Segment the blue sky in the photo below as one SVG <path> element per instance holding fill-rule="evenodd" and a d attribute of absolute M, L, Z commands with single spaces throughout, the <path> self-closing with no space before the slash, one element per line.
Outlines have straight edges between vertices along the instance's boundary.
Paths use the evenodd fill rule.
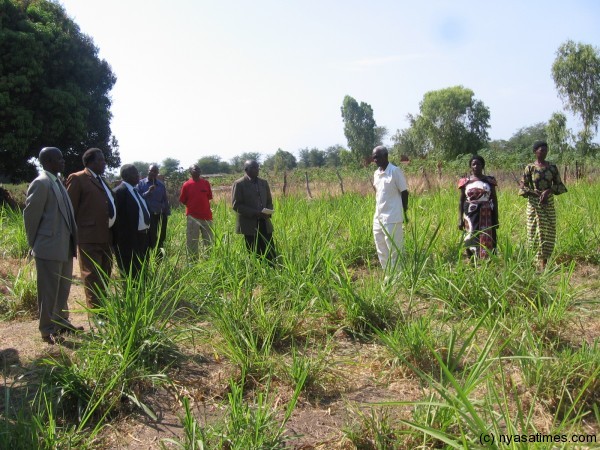
<path fill-rule="evenodd" d="M 417 114 L 424 93 L 456 85 L 468 87 L 491 109 L 491 139 L 507 139 L 519 128 L 547 120 L 553 112 L 564 110 L 551 77 L 551 67 L 558 46 L 568 38 L 600 47 L 600 3 L 592 0 L 451 1 L 259 0 L 250 1 L 164 0 L 61 0 L 67 12 L 99 48 L 100 57 L 108 61 L 118 79 L 112 92 L 113 132 L 118 139 L 123 164 L 135 161 L 160 162 L 166 157 L 178 158 L 185 166 L 206 155 L 220 155 L 224 161 L 244 152 L 274 153 L 279 147 L 296 155 L 299 148 L 324 148 L 338 144 L 346 146 L 340 109 L 345 94 L 371 104 L 378 125 L 387 127 L 391 135 L 398 129 L 407 128 L 406 114 Z M 570 116 L 569 127 L 579 131 L 580 123 Z"/>

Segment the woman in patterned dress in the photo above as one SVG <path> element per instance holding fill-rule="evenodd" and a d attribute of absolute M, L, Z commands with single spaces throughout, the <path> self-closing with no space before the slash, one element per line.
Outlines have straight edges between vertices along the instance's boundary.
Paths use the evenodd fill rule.
<path fill-rule="evenodd" d="M 459 206 L 459 230 L 466 230 L 465 242 L 468 257 L 474 256 L 485 258 L 496 249 L 496 230 L 499 226 L 496 190 L 497 183 L 494 177 L 484 175 L 485 161 L 483 157 L 476 155 L 470 159 L 469 164 L 471 171 L 471 175 L 460 179 L 458 185 L 461 192 Z"/>
<path fill-rule="evenodd" d="M 554 249 L 556 234 L 556 216 L 554 204 L 554 196 L 567 192 L 566 186 L 562 183 L 557 166 L 545 160 L 549 149 L 545 141 L 536 141 L 533 145 L 533 151 L 536 157 L 536 161 L 526 166 L 520 184 L 519 195 L 527 198 L 527 232 L 529 245 L 536 251 L 537 262 L 540 269 L 544 269 Z"/>

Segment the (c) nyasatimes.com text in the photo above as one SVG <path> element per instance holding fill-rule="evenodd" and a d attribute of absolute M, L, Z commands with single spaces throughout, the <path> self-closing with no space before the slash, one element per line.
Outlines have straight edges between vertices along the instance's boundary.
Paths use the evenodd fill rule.
<path fill-rule="evenodd" d="M 507 434 L 481 433 L 479 438 L 481 445 L 487 445 L 495 443 L 509 445 L 515 443 L 570 443 L 593 444 L 598 442 L 596 435 L 582 434 L 575 434 L 571 435 L 561 434 L 543 434 L 539 433 L 531 434 Z"/>

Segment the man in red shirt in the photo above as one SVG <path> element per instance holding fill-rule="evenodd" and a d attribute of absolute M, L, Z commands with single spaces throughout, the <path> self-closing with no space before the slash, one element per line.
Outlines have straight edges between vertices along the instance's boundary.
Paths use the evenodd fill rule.
<path fill-rule="evenodd" d="M 193 260 L 198 259 L 198 246 L 199 236 L 201 232 L 204 246 L 206 251 L 211 245 L 213 240 L 212 221 L 212 214 L 209 201 L 213 198 L 210 183 L 205 179 L 201 177 L 201 171 L 198 165 L 194 164 L 189 169 L 192 178 L 183 184 L 180 194 L 179 201 L 186 206 L 187 226 L 186 232 L 188 257 Z"/>

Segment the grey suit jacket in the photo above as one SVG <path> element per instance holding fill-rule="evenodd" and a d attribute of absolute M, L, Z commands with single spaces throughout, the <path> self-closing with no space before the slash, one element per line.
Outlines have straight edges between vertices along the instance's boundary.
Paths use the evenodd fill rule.
<path fill-rule="evenodd" d="M 258 224 L 258 220 L 256 216 L 263 208 L 273 209 L 273 203 L 270 189 L 266 180 L 257 177 L 257 184 L 254 184 L 247 175 L 234 182 L 232 189 L 232 207 L 237 214 L 236 227 L 236 232 L 240 234 L 249 235 L 253 235 L 257 234 Z M 273 232 L 273 227 L 270 218 L 265 219 L 268 234 Z"/>
<path fill-rule="evenodd" d="M 73 245 L 70 250 L 75 251 L 77 231 L 74 219 L 74 211 L 68 195 L 63 196 L 57 183 L 53 180 L 43 171 L 30 185 L 27 192 L 26 205 L 23 211 L 24 223 L 29 246 L 31 247 L 36 258 L 66 262 L 73 257 L 74 253 L 69 253 L 71 242 Z"/>

